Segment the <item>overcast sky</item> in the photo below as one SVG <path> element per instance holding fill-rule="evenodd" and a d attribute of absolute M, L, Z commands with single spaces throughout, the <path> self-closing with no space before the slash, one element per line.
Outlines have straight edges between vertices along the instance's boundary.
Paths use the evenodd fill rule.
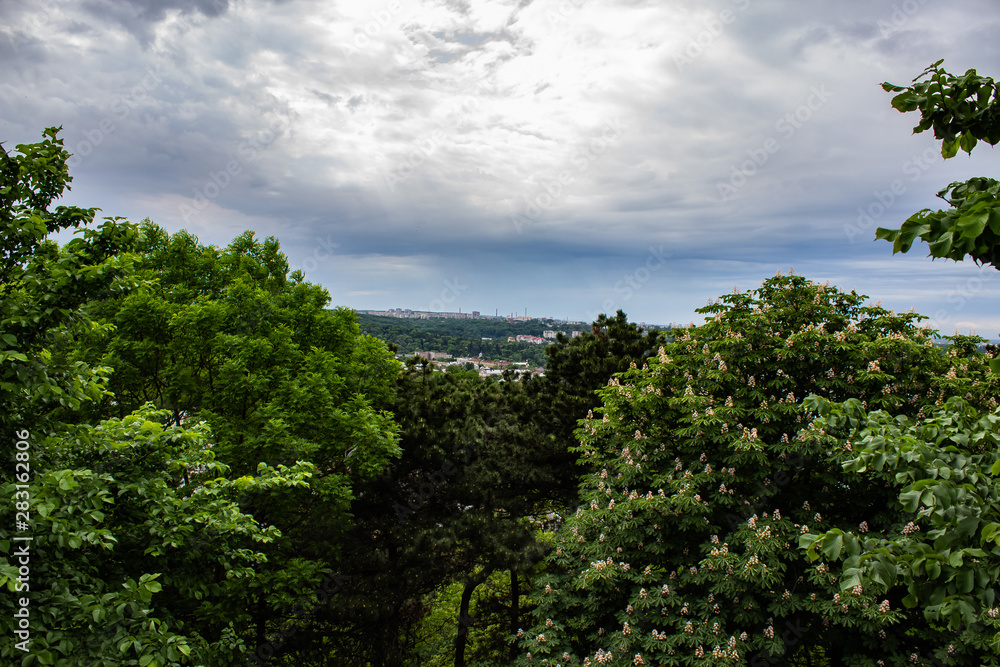
<path fill-rule="evenodd" d="M 73 159 L 73 190 L 65 200 L 138 221 L 148 217 L 171 231 L 188 229 L 206 243 L 224 245 L 247 228 L 279 239 L 292 267 L 328 288 L 337 306 L 513 313 L 583 320 L 621 308 L 634 320 L 657 323 L 701 321 L 694 309 L 735 288 L 752 289 L 779 270 L 859 291 L 897 311 L 914 308 L 945 333 L 973 331 L 991 339 L 1000 334 L 1000 271 L 927 258 L 925 244 L 893 257 L 889 243 L 873 240 L 876 226 L 895 227 L 921 207 L 939 208 L 935 193 L 952 181 L 1000 174 L 1000 149 L 987 146 L 944 162 L 930 133 L 911 135 L 919 116 L 895 112 L 880 82 L 906 84 L 939 58 L 950 71 L 1000 75 L 1000 4 L 993 0 L 814 1 L 802 0 L 427 0 L 333 2 L 316 0 L 0 0 L 0 138 L 7 147 L 39 140 L 43 127 L 59 125 Z"/>

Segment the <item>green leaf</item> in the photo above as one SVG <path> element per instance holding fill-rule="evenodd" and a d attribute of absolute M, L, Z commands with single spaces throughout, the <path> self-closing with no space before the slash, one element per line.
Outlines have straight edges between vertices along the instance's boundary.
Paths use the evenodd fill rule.
<path fill-rule="evenodd" d="M 826 557 L 831 560 L 837 560 L 841 552 L 843 545 L 843 535 L 839 534 L 831 536 L 829 534 L 823 538 L 823 545 L 821 550 Z"/>
<path fill-rule="evenodd" d="M 960 232 L 962 238 L 974 239 L 979 237 L 986 228 L 989 217 L 989 212 L 982 211 L 963 216 L 956 222 L 956 227 Z"/>
<path fill-rule="evenodd" d="M 921 494 L 921 490 L 913 490 L 900 494 L 899 499 L 903 506 L 904 511 L 912 513 L 916 511 L 919 505 Z"/>
<path fill-rule="evenodd" d="M 970 133 L 966 133 L 961 136 L 959 143 L 960 148 L 967 153 L 971 153 L 971 152 L 975 147 L 977 143 L 977 139 Z"/>
<path fill-rule="evenodd" d="M 942 141 L 942 145 L 941 154 L 944 159 L 949 159 L 957 155 L 959 148 L 959 141 L 956 139 Z"/>
<path fill-rule="evenodd" d="M 956 582 L 958 593 L 966 594 L 972 591 L 974 586 L 974 572 L 970 569 L 959 570 L 956 576 Z"/>

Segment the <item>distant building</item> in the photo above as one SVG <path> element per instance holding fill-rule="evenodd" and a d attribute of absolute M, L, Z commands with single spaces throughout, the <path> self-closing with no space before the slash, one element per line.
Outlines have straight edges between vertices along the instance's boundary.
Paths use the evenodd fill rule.
<path fill-rule="evenodd" d="M 536 336 L 530 335 L 516 335 L 516 342 L 525 342 L 535 344 L 546 344 L 547 342 L 544 338 Z"/>
<path fill-rule="evenodd" d="M 547 330 L 543 332 L 543 338 L 553 340 L 557 339 L 557 332 L 553 330 Z"/>
<path fill-rule="evenodd" d="M 459 312 L 414 311 L 409 309 L 401 309 L 397 308 L 388 310 L 356 310 L 359 314 L 410 319 L 473 319 L 479 316 L 475 313 L 472 314 Z"/>
<path fill-rule="evenodd" d="M 450 358 L 451 356 L 450 354 L 443 352 L 418 352 L 420 351 L 414 353 L 415 356 L 423 357 L 429 360 L 435 360 L 439 359 Z"/>
<path fill-rule="evenodd" d="M 584 332 L 576 330 L 571 332 L 571 337 L 574 338 L 579 337 Z"/>

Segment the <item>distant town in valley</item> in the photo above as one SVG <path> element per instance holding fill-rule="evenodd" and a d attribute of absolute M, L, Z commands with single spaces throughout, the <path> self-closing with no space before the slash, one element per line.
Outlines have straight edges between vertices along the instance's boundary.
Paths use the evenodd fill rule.
<path fill-rule="evenodd" d="M 484 314 L 479 311 L 464 312 L 460 309 L 456 312 L 423 311 L 417 310 L 396 308 L 385 310 L 357 310 L 357 314 L 408 319 L 495 319 L 504 320 L 510 323 L 523 322 L 529 322 L 534 320 L 569 325 L 579 325 L 584 328 L 589 328 L 590 322 L 567 320 L 551 317 L 530 317 L 526 315 L 518 315 L 513 313 L 501 315 L 497 309 L 494 315 Z M 660 330 L 679 327 L 676 323 L 668 325 L 650 324 L 643 322 L 638 322 L 639 327 Z M 610 316 L 614 313 L 606 313 Z M 550 338 L 555 339 L 554 335 Z"/>
<path fill-rule="evenodd" d="M 485 378 L 499 376 L 509 370 L 516 374 L 543 374 L 547 359 L 546 347 L 556 342 L 560 333 L 571 339 L 591 330 L 590 323 L 552 318 L 539 318 L 520 315 L 483 314 L 479 311 L 437 312 L 396 308 L 387 310 L 356 310 L 361 333 L 378 338 L 389 344 L 399 359 L 420 356 L 445 372 L 474 372 Z M 639 323 L 640 328 L 666 330 L 678 325 L 650 325 Z"/>

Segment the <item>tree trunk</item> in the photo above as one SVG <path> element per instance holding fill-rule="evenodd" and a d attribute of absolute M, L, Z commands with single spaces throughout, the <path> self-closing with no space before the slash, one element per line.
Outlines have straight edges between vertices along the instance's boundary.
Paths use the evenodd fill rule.
<path fill-rule="evenodd" d="M 454 663 L 455 667 L 465 667 L 465 651 L 467 643 L 468 634 L 468 630 L 473 620 L 468 613 L 471 597 L 476 587 L 490 575 L 491 571 L 484 570 L 467 582 L 463 591 L 460 604 L 458 632 L 456 640 L 455 661 Z"/>
<path fill-rule="evenodd" d="M 518 577 L 515 569 L 511 567 L 510 574 L 511 601 L 510 612 L 510 635 L 516 635 L 518 629 L 519 609 L 519 586 Z M 511 645 L 509 660 L 514 661 L 517 657 L 519 650 L 516 642 Z"/>

